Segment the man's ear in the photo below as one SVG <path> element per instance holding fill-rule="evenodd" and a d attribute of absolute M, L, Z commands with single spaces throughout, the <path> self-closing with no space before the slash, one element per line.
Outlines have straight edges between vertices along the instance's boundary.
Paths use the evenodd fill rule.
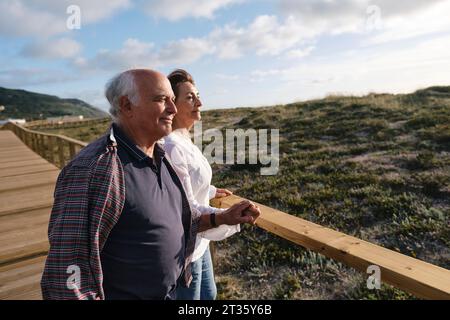
<path fill-rule="evenodd" d="M 129 116 L 131 115 L 131 111 L 132 105 L 130 101 L 127 96 L 121 96 L 119 99 L 120 112 L 125 116 Z"/>

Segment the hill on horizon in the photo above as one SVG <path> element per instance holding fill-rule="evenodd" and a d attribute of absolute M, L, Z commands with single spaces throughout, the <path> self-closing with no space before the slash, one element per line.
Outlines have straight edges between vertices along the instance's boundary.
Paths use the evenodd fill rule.
<path fill-rule="evenodd" d="M 23 118 L 28 121 L 33 120 L 44 119 L 49 117 L 76 116 L 82 115 L 86 118 L 100 118 L 109 116 L 106 112 L 102 111 L 79 99 L 63 99 L 56 96 L 32 92 L 20 89 L 11 89 L 0 87 L 0 106 L 5 106 L 4 110 L 0 111 L 0 120 L 4 120 L 10 118 Z"/>

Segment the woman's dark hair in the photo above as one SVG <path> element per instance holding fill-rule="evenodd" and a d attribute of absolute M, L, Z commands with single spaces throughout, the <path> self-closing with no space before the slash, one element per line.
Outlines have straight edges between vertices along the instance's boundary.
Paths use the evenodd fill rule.
<path fill-rule="evenodd" d="M 177 69 L 173 71 L 168 75 L 168 78 L 171 84 L 171 86 L 176 98 L 178 98 L 179 90 L 178 85 L 185 82 L 190 82 L 193 86 L 195 83 L 192 76 L 186 71 L 182 69 Z"/>

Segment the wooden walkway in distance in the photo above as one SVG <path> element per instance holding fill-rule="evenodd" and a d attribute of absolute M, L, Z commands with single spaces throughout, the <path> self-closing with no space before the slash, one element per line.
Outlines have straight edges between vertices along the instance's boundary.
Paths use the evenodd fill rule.
<path fill-rule="evenodd" d="M 0 266 L 0 300 L 7 299 L 41 299 L 40 280 L 49 246 L 47 232 L 49 218 L 53 201 L 53 195 L 55 183 L 60 170 L 27 147 L 12 131 L 0 130 Z"/>

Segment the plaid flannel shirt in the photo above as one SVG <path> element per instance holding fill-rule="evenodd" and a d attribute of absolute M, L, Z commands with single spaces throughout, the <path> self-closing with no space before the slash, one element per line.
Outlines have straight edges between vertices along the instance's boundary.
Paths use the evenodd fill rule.
<path fill-rule="evenodd" d="M 111 133 L 103 136 L 99 139 L 85 147 L 61 172 L 57 181 L 54 194 L 54 201 L 49 224 L 48 232 L 50 248 L 41 281 L 42 294 L 44 299 L 104 299 L 104 294 L 102 286 L 103 280 L 100 253 L 107 239 L 110 232 L 119 219 L 125 202 L 125 188 L 124 171 L 117 152 L 117 145 L 111 128 Z M 168 160 L 164 158 L 165 163 L 174 181 L 181 191 L 183 204 L 182 221 L 185 232 L 185 259 L 183 275 L 184 285 L 189 286 L 192 279 L 190 265 L 199 223 L 200 212 L 190 207 L 182 185 Z"/>

